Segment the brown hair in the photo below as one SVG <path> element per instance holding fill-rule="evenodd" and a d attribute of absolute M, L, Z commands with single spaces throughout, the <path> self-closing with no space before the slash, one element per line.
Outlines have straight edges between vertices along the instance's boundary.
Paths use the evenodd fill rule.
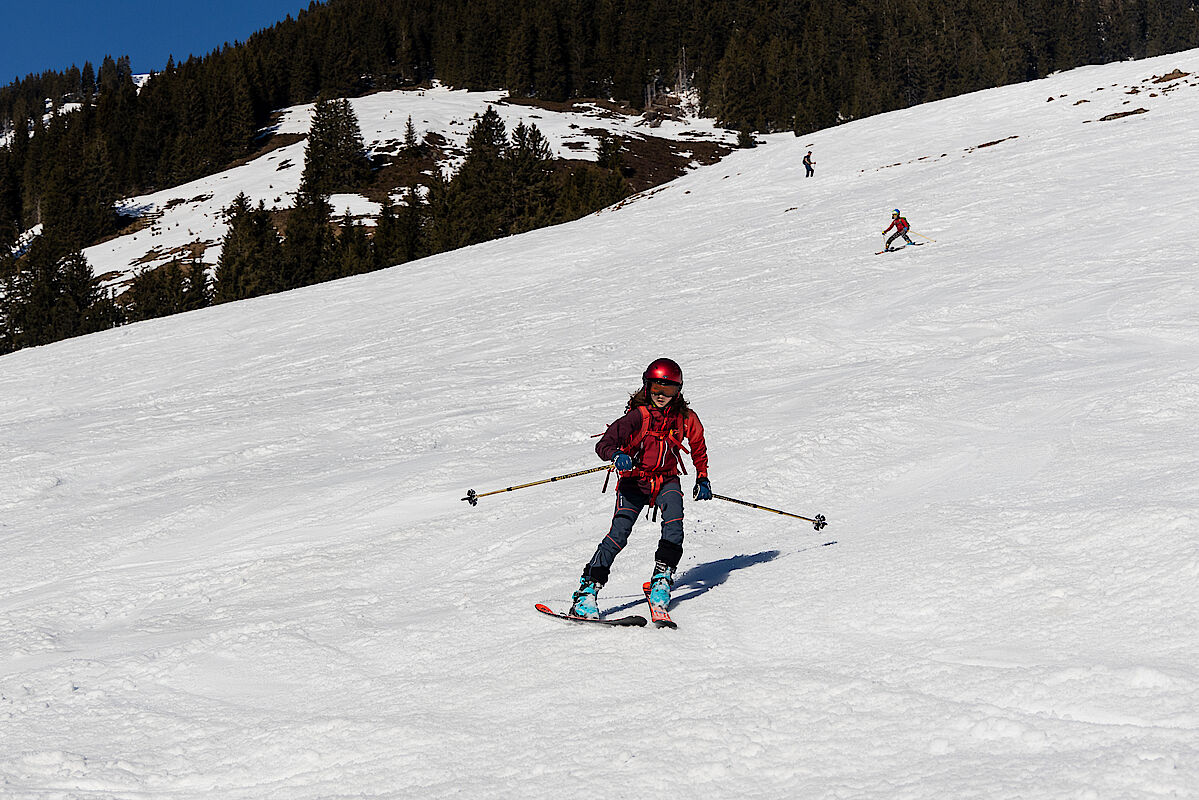
<path fill-rule="evenodd" d="M 690 413 L 688 404 L 684 397 L 680 387 L 680 391 L 672 398 L 665 408 L 677 412 L 685 420 Z M 627 407 L 630 410 L 638 407 L 651 405 L 647 392 L 647 387 L 643 384 L 641 388 L 630 396 Z"/>

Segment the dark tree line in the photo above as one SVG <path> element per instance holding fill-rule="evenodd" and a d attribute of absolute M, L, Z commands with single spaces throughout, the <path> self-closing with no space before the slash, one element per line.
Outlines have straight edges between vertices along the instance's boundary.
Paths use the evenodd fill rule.
<path fill-rule="evenodd" d="M 386 208 L 373 237 L 347 220 L 333 222 L 326 194 L 368 178 L 368 163 L 326 165 L 329 155 L 313 159 L 294 207 L 281 221 L 244 200 L 228 211 L 238 233 L 212 284 L 194 262 L 138 275 L 120 307 L 86 275 L 81 249 L 119 230 L 122 220 L 113 207 L 119 197 L 157 190 L 211 174 L 260 149 L 274 109 L 315 100 L 420 84 L 435 78 L 468 89 L 506 88 L 514 94 L 553 101 L 579 97 L 608 97 L 640 107 L 662 88 L 685 83 L 698 91 L 706 112 L 738 130 L 808 130 L 970 91 L 1027 80 L 1079 65 L 1155 55 L 1199 46 L 1199 4 L 1194 0 L 327 0 L 233 45 L 168 66 L 137 87 L 126 57 L 18 79 L 0 90 L 0 352 L 205 304 L 291 288 L 577 217 L 618 199 L 626 190 L 612 165 L 569 167 L 549 162 L 539 131 L 521 126 L 510 134 L 485 116 L 475 128 L 467 161 L 453 178 L 434 179 L 425 198 L 409 186 L 405 202 Z M 344 103 L 332 102 L 328 131 L 313 130 L 316 141 L 353 135 Z M 18 258 L 10 252 L 19 232 L 41 223 L 44 235 Z M 405 158 L 420 147 L 406 135 Z M 245 253 L 267 255 L 254 267 Z"/>
<path fill-rule="evenodd" d="M 59 225 L 66 210 L 82 209 L 87 220 L 80 231 L 64 230 L 68 239 L 112 227 L 115 221 L 89 211 L 105 198 L 155 190 L 208 174 L 251 152 L 273 109 L 314 99 L 417 84 L 436 77 L 453 86 L 474 89 L 505 87 L 516 94 L 551 100 L 596 96 L 642 104 L 651 88 L 675 84 L 681 66 L 710 113 L 733 128 L 803 131 L 961 93 L 1045 76 L 1073 66 L 1154 55 L 1199 46 L 1199 11 L 1192 0 L 414 0 L 330 0 L 204 57 L 170 64 L 137 91 L 126 58 L 27 77 L 0 89 L 0 125 L 12 142 L 0 150 L 0 242 L 46 217 Z M 86 112 L 43 124 L 46 100 L 82 103 Z M 85 181 L 99 186 L 46 208 L 46 196 Z"/>
<path fill-rule="evenodd" d="M 51 235 L 37 237 L 19 260 L 6 250 L 0 257 L 0 354 L 27 347 L 36 346 L 113 327 L 121 321 L 121 313 L 110 294 L 103 291 L 82 253 Z"/>
<path fill-rule="evenodd" d="M 397 265 L 428 255 L 577 218 L 626 197 L 630 192 L 622 175 L 619 141 L 604 140 L 598 164 L 554 162 L 546 140 L 535 125 L 518 124 L 510 136 L 498 114 L 490 107 L 477 119 L 468 138 L 464 163 L 451 177 L 435 176 L 425 198 L 416 185 L 404 188 L 397 203 L 386 203 L 372 233 L 347 215 L 335 220 L 327 195 L 345 188 L 341 176 L 367 172 L 369 165 L 359 129 L 347 103 L 317 103 L 300 187 L 293 208 L 279 215 L 240 194 L 225 211 L 228 227 L 211 282 L 200 260 L 176 261 L 137 274 L 119 300 L 101 289 L 81 251 L 49 233 L 38 237 L 19 259 L 10 254 L 0 261 L 0 354 L 137 321 L 300 287 Z M 423 157 L 413 130 L 403 158 Z"/>
<path fill-rule="evenodd" d="M 630 193 L 620 171 L 619 143 L 606 141 L 600 164 L 555 164 L 545 138 L 535 125 L 518 124 L 510 136 L 498 114 L 491 107 L 477 119 L 469 135 L 463 164 L 450 178 L 435 175 L 424 199 L 416 186 L 405 187 L 397 204 L 385 203 L 372 235 L 348 215 L 336 220 L 327 198 L 335 183 L 322 187 L 317 176 L 329 172 L 315 163 L 340 164 L 343 171 L 361 167 L 361 138 L 353 133 L 327 133 L 318 139 L 315 132 L 340 129 L 330 120 L 344 113 L 334 104 L 319 105 L 314 120 L 314 135 L 306 149 L 304 176 L 295 205 L 278 228 L 262 203 L 255 208 L 243 193 L 226 210 L 229 227 L 215 271 L 213 301 L 227 302 L 390 267 L 428 255 L 570 220 L 622 199 Z M 408 157 L 418 157 L 418 147 L 410 146 Z"/>

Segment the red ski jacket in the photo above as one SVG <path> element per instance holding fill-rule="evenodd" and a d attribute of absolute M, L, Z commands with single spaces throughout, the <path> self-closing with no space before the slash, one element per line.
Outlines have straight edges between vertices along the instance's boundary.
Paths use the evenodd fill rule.
<path fill-rule="evenodd" d="M 603 461 L 610 461 L 617 451 L 622 451 L 633 457 L 635 468 L 624 475 L 634 476 L 648 485 L 660 485 L 661 478 L 678 476 L 681 463 L 679 449 L 687 450 L 682 443 L 685 438 L 690 446 L 689 453 L 698 478 L 707 476 L 708 462 L 703 426 L 695 412 L 688 410 L 685 420 L 674 410 L 637 406 L 609 425 L 596 447 L 596 453 Z"/>
<path fill-rule="evenodd" d="M 886 234 L 893 227 L 901 234 L 910 228 L 908 221 L 902 216 L 894 219 L 887 229 L 882 233 Z"/>

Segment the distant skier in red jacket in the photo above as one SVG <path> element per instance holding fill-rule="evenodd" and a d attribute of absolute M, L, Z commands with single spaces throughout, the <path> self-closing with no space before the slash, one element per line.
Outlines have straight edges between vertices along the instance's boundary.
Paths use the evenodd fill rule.
<path fill-rule="evenodd" d="M 892 213 L 892 223 L 881 234 L 885 236 L 893 227 L 897 231 L 886 241 L 885 250 L 889 251 L 895 249 L 890 246 L 896 238 L 901 237 L 909 244 L 914 244 L 907 233 L 910 228 L 908 221 L 900 213 L 900 209 L 894 209 Z"/>
<path fill-rule="evenodd" d="M 690 457 L 697 472 L 693 498 L 706 501 L 712 498 L 703 425 L 682 396 L 682 368 L 670 358 L 658 358 L 644 371 L 642 387 L 630 397 L 624 416 L 610 424 L 595 449 L 600 458 L 613 463 L 620 476 L 616 488 L 616 506 L 611 527 L 584 569 L 569 612 L 576 617 L 598 618 L 597 591 L 608 581 L 611 564 L 626 544 L 635 520 L 647 505 L 654 505 L 662 515 L 661 530 L 651 582 L 650 603 L 664 609 L 669 605 L 670 591 L 683 550 L 683 499 L 679 475 L 684 438 L 690 444 Z"/>

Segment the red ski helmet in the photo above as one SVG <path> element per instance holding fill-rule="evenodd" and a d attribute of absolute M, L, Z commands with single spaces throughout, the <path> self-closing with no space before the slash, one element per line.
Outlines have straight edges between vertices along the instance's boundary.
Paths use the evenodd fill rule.
<path fill-rule="evenodd" d="M 666 382 L 682 386 L 683 382 L 682 369 L 676 362 L 668 358 L 658 358 L 648 366 L 643 374 L 643 381 L 647 384 L 652 381 Z"/>

